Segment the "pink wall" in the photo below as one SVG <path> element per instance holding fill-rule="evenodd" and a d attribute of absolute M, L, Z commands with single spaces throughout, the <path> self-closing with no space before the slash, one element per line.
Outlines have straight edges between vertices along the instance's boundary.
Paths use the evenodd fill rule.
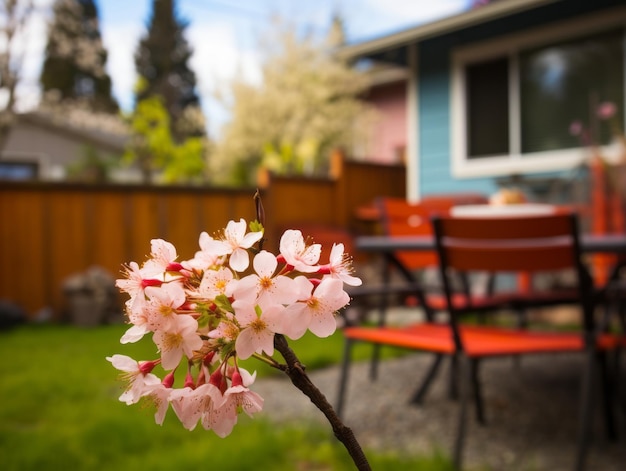
<path fill-rule="evenodd" d="M 372 139 L 367 156 L 369 161 L 385 163 L 400 163 L 404 161 L 404 153 L 406 148 L 407 138 L 406 128 L 407 124 L 406 109 L 406 81 L 398 81 L 372 87 L 365 99 L 376 108 L 380 116 L 374 127 Z"/>

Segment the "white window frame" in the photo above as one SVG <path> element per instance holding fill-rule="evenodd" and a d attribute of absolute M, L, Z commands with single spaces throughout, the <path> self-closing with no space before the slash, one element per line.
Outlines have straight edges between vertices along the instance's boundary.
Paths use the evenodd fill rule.
<path fill-rule="evenodd" d="M 519 55 L 526 49 L 545 46 L 562 41 L 580 38 L 605 31 L 612 28 L 626 27 L 626 7 L 604 13 L 590 15 L 574 20 L 565 21 L 460 48 L 454 50 L 452 56 L 450 113 L 451 117 L 451 170 L 454 178 L 469 178 L 556 171 L 568 169 L 580 164 L 590 156 L 587 148 L 577 148 L 521 154 L 520 94 L 519 85 Z M 468 64 L 504 57 L 509 58 L 509 154 L 479 158 L 467 158 L 465 69 Z M 618 157 L 618 145 L 612 145 L 602 149 L 609 159 Z M 620 104 L 626 111 L 626 90 L 624 103 Z M 623 65 L 626 67 L 626 56 Z"/>

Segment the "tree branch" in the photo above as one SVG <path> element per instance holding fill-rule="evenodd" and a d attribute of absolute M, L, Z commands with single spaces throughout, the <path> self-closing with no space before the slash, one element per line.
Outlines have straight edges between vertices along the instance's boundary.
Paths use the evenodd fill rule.
<path fill-rule="evenodd" d="M 345 425 L 337 415 L 332 406 L 323 394 L 312 382 L 305 372 L 304 367 L 288 344 L 284 336 L 280 334 L 276 334 L 274 338 L 274 347 L 280 352 L 284 359 L 287 367 L 284 371 L 290 379 L 293 385 L 303 392 L 320 411 L 324 414 L 331 425 L 335 436 L 340 440 L 347 450 L 356 466 L 359 471 L 371 471 L 371 468 L 361 447 L 351 429 Z"/>

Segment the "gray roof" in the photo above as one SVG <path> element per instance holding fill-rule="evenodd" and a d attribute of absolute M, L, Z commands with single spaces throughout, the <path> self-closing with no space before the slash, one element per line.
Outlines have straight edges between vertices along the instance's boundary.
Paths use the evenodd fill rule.
<path fill-rule="evenodd" d="M 492 2 L 480 7 L 476 7 L 465 12 L 384 36 L 369 40 L 344 46 L 338 51 L 341 56 L 351 60 L 367 58 L 387 59 L 392 62 L 403 62 L 404 49 L 410 44 L 499 18 L 508 16 L 547 4 L 554 3 L 560 0 L 498 0 Z"/>
<path fill-rule="evenodd" d="M 130 134 L 125 128 L 120 119 L 120 124 L 114 128 L 107 128 L 103 126 L 97 126 L 97 122 L 91 123 L 83 122 L 79 125 L 71 122 L 65 119 L 61 116 L 39 111 L 34 111 L 18 115 L 18 119 L 23 122 L 40 127 L 81 140 L 90 142 L 96 145 L 100 148 L 116 153 L 123 152 Z"/>

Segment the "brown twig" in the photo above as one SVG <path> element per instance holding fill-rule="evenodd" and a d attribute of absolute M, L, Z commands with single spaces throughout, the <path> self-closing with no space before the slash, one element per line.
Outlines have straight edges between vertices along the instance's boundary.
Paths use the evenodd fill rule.
<path fill-rule="evenodd" d="M 324 414 L 331 425 L 335 435 L 346 448 L 359 471 L 371 471 L 371 468 L 361 447 L 350 428 L 345 426 L 334 410 L 332 406 L 321 392 L 312 382 L 304 370 L 303 366 L 291 348 L 283 335 L 275 333 L 274 340 L 275 349 L 279 351 L 285 360 L 285 365 L 275 362 L 270 365 L 284 372 L 290 379 L 293 385 L 303 392 L 320 411 Z M 254 198 L 257 219 L 265 228 L 265 213 L 261 199 L 260 190 L 256 190 Z M 265 237 L 258 242 L 258 251 L 262 250 Z"/>
<path fill-rule="evenodd" d="M 255 203 L 256 219 L 263 227 L 265 231 L 265 211 L 263 206 L 259 188 L 257 189 L 253 197 L 254 203 Z M 258 251 L 262 250 L 265 240 L 266 240 L 264 235 L 258 243 Z"/>
<path fill-rule="evenodd" d="M 293 385 L 305 394 L 311 401 L 326 417 L 332 427 L 334 434 L 347 450 L 358 470 L 363 471 L 371 471 L 371 468 L 361 447 L 350 428 L 345 425 L 337 415 L 332 406 L 323 394 L 312 382 L 306 373 L 303 366 L 293 351 L 289 346 L 287 341 L 283 335 L 276 334 L 274 338 L 274 346 L 282 355 L 286 363 L 285 368 L 281 368 L 290 379 Z"/>

